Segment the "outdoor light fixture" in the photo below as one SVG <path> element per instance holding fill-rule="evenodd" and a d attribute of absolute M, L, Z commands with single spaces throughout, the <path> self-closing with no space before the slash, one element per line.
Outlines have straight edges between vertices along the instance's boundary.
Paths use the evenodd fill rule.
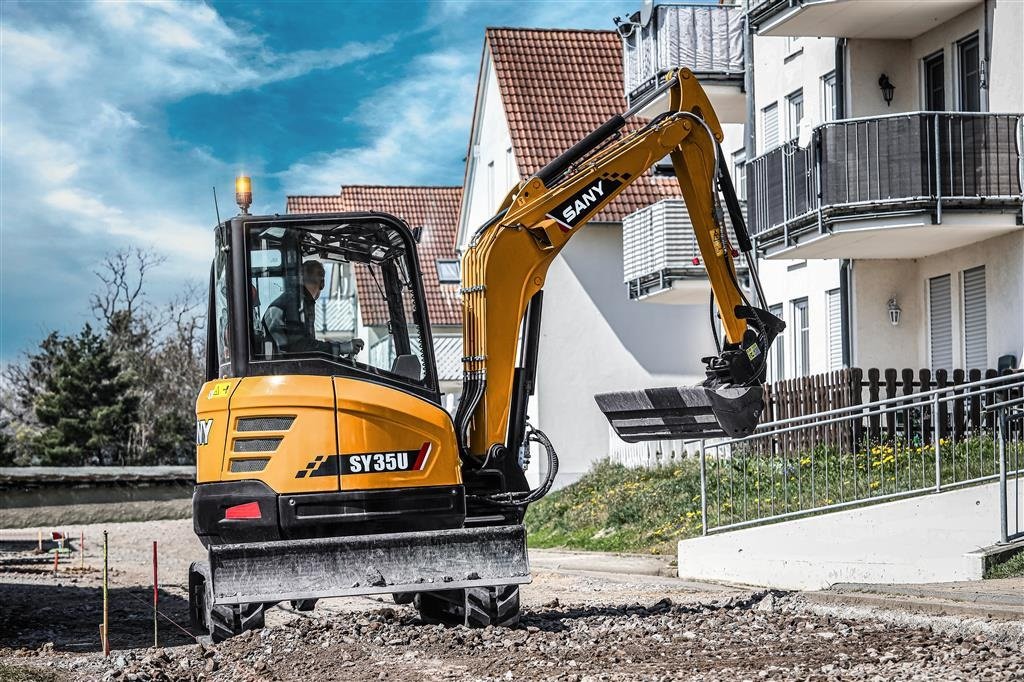
<path fill-rule="evenodd" d="M 240 175 L 235 178 L 235 199 L 243 215 L 247 215 L 252 201 L 251 180 L 249 176 Z"/>
<path fill-rule="evenodd" d="M 878 83 L 882 91 L 883 97 L 888 107 L 890 105 L 894 95 L 895 86 L 889 79 L 887 75 L 883 73 L 879 78 Z"/>
<path fill-rule="evenodd" d="M 893 326 L 898 326 L 899 324 L 901 313 L 901 309 L 897 302 L 896 297 L 894 296 L 888 300 L 888 311 L 890 322 Z"/>

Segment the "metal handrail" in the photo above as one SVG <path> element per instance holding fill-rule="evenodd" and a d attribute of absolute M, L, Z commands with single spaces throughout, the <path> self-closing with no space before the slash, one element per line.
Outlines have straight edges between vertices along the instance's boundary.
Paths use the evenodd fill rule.
<path fill-rule="evenodd" d="M 811 128 L 811 138 L 822 129 L 831 126 L 836 126 L 849 123 L 866 122 L 888 119 L 927 115 L 936 116 L 955 116 L 959 118 L 975 117 L 980 118 L 986 117 L 1007 116 L 1024 117 L 1024 112 L 1001 111 L 995 112 L 931 111 L 922 110 L 876 115 L 870 115 L 825 121 Z M 797 138 L 792 138 L 781 142 L 749 160 L 744 163 L 750 164 L 770 154 L 787 145 L 796 145 Z"/>

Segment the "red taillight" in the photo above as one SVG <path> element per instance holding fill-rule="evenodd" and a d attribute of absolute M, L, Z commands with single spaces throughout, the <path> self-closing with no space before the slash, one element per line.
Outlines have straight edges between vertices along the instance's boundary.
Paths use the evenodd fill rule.
<path fill-rule="evenodd" d="M 225 519 L 261 519 L 261 511 L 258 502 L 253 501 L 248 503 L 237 505 L 230 507 L 225 510 Z"/>

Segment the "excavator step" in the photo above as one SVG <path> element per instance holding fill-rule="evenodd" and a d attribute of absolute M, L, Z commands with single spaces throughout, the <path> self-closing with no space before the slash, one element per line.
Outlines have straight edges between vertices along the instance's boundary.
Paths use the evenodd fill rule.
<path fill-rule="evenodd" d="M 626 442 L 637 442 L 680 439 L 689 440 L 723 437 L 740 438 L 750 435 L 756 427 L 763 409 L 763 389 L 759 386 L 710 388 L 702 386 L 655 388 L 595 395 L 595 400 L 619 437 Z"/>
<path fill-rule="evenodd" d="M 210 565 L 213 604 L 226 605 L 313 599 L 330 597 L 458 589 L 529 583 L 530 579 L 524 527 L 520 525 L 474 528 L 218 545 L 210 546 Z"/>

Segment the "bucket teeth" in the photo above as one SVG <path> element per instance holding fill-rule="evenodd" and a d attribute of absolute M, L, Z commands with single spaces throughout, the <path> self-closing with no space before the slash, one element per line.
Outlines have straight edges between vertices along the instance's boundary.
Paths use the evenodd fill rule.
<path fill-rule="evenodd" d="M 703 386 L 689 387 L 666 387 L 595 395 L 595 399 L 618 436 L 626 442 L 636 442 L 678 439 L 701 439 L 727 436 L 737 438 L 746 436 L 754 431 L 763 408 L 763 391 L 760 386 L 707 388 Z"/>

